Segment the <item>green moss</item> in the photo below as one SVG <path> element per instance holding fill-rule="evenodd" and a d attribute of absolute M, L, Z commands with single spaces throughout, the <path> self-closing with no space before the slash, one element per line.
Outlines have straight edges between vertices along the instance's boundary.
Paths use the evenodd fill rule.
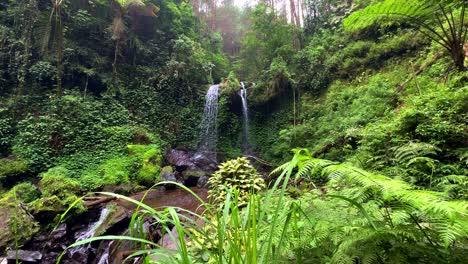
<path fill-rule="evenodd" d="M 28 164 L 25 162 L 20 160 L 4 159 L 0 159 L 0 182 L 3 181 L 15 181 L 15 177 L 25 173 L 28 169 Z"/>
<path fill-rule="evenodd" d="M 29 195 L 24 195 L 29 192 L 25 192 L 25 185 L 22 186 L 18 185 L 3 196 L 0 200 L 0 250 L 6 246 L 11 244 L 16 240 L 20 245 L 31 238 L 35 234 L 39 231 L 39 224 L 32 218 L 29 215 L 24 209 L 18 206 L 22 202 L 24 198 L 28 198 Z"/>
<path fill-rule="evenodd" d="M 166 166 L 161 169 L 161 174 L 164 173 L 173 173 L 174 169 L 173 170 L 172 166 Z"/>
<path fill-rule="evenodd" d="M 134 179 L 137 183 L 145 185 L 152 185 L 160 181 L 160 173 L 161 169 L 160 165 L 162 157 L 161 151 L 158 146 L 153 144 L 154 145 L 129 145 L 128 149 L 134 161 L 137 168 L 137 173 L 135 173 Z"/>
<path fill-rule="evenodd" d="M 70 196 L 76 197 L 76 194 L 80 193 L 80 187 L 79 182 L 75 180 L 68 177 L 69 171 L 62 167 L 55 167 L 50 169 L 45 173 L 41 174 L 41 180 L 39 183 L 39 187 L 43 197 L 47 197 L 56 196 L 63 201 L 68 200 Z"/>
<path fill-rule="evenodd" d="M 16 195 L 20 200 L 25 202 L 28 203 L 33 201 L 39 198 L 40 197 L 40 193 L 36 186 L 31 183 L 27 182 L 24 182 L 17 185 L 13 188 L 16 193 Z"/>
<path fill-rule="evenodd" d="M 32 213 L 36 215 L 47 212 L 50 213 L 57 214 L 66 210 L 68 208 L 67 207 L 58 196 L 54 195 L 49 197 L 44 197 L 30 204 L 31 205 Z M 75 198 L 76 200 L 76 195 Z"/>

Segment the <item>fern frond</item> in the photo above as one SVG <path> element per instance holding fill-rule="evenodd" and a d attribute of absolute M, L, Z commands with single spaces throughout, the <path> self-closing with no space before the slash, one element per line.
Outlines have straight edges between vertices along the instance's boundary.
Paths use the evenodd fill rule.
<path fill-rule="evenodd" d="M 385 1 L 371 5 L 364 9 L 354 13 L 344 20 L 344 25 L 347 29 L 356 30 L 366 28 L 378 22 L 385 22 L 390 19 L 393 21 L 402 21 L 403 19 L 416 18 L 424 21 L 425 20 L 438 10 L 440 1 L 428 0 L 387 0 Z"/>

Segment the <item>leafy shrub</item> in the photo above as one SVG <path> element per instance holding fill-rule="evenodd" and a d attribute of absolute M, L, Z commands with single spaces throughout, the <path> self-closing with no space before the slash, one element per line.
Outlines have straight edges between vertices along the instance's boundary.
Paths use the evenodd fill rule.
<path fill-rule="evenodd" d="M 56 74 L 56 67 L 53 66 L 50 62 L 44 61 L 39 61 L 30 67 L 29 72 L 34 80 L 42 84 L 50 84 L 55 80 Z"/>
<path fill-rule="evenodd" d="M 260 191 L 265 188 L 265 182 L 253 167 L 251 166 L 246 158 L 243 157 L 225 162 L 220 165 L 218 170 L 211 176 L 208 182 L 210 184 L 209 197 L 215 204 L 222 204 L 226 198 L 226 194 L 230 188 L 238 190 L 238 200 L 239 206 L 247 205 L 250 193 Z"/>
<path fill-rule="evenodd" d="M 14 133 L 13 121 L 12 119 L 8 114 L 7 109 L 1 108 L 0 109 L 0 157 L 5 156 L 8 154 L 13 143 Z"/>

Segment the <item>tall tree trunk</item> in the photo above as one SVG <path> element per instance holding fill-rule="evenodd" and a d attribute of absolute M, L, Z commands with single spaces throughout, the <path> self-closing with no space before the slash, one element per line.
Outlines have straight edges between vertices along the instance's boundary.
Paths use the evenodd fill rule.
<path fill-rule="evenodd" d="M 27 74 L 27 69 L 29 68 L 31 53 L 33 27 L 38 15 L 38 11 L 37 0 L 30 0 L 26 8 L 28 15 L 25 27 L 24 26 L 23 37 L 24 49 L 23 56 L 23 60 L 22 64 L 18 73 L 18 84 L 16 92 L 17 99 L 23 94 L 23 92 L 26 82 Z"/>
<path fill-rule="evenodd" d="M 118 73 L 117 68 L 118 58 L 120 51 L 120 40 L 116 39 L 115 41 L 115 45 L 114 58 L 112 66 L 113 70 L 112 79 L 112 84 L 116 84 Z"/>
<path fill-rule="evenodd" d="M 57 47 L 57 96 L 60 98 L 63 94 L 62 78 L 63 72 L 63 57 L 64 41 L 64 37 L 63 26 L 61 16 L 61 5 L 57 5 L 55 6 L 56 10 L 55 12 L 56 18 L 56 35 L 57 41 L 56 39 Z"/>

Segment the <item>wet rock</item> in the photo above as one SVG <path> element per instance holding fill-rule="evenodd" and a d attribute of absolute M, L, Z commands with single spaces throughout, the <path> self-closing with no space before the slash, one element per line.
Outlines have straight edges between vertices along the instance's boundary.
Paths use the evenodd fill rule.
<path fill-rule="evenodd" d="M 209 176 L 203 176 L 199 178 L 197 183 L 197 187 L 202 188 L 206 188 L 210 187 L 208 185 Z"/>
<path fill-rule="evenodd" d="M 173 241 L 170 234 L 168 233 L 166 233 L 160 243 L 162 247 L 167 249 L 176 250 L 178 246 L 179 241 Z M 177 239 L 178 238 L 178 234 L 176 228 L 173 228 L 171 232 L 172 236 Z"/>
<path fill-rule="evenodd" d="M 25 209 L 17 205 L 14 198 L 7 195 L 0 200 L 0 252 L 4 249 L 9 245 L 16 239 L 20 243 L 30 240 L 39 230 L 39 225 L 30 215 Z M 15 224 L 17 232 L 16 233 L 10 228 Z"/>
<path fill-rule="evenodd" d="M 173 170 L 171 166 L 165 166 L 167 167 L 163 167 L 161 173 L 161 180 L 164 181 L 168 181 L 177 182 L 177 179 L 176 174 Z M 166 184 L 165 187 L 166 189 L 170 189 L 171 190 L 176 188 L 176 185 L 172 184 Z"/>
<path fill-rule="evenodd" d="M 115 185 L 108 185 L 104 186 L 103 191 L 108 192 L 116 193 L 124 195 L 130 195 L 130 194 L 143 191 L 147 189 L 145 186 L 140 185 L 132 183 L 125 183 L 127 184 Z"/>
<path fill-rule="evenodd" d="M 182 173 L 185 187 L 186 186 L 191 187 L 197 186 L 198 182 L 200 178 L 206 176 L 207 173 L 205 171 L 199 170 L 187 170 Z"/>
<path fill-rule="evenodd" d="M 169 149 L 171 150 L 167 151 L 166 156 L 165 156 L 168 163 L 177 167 L 182 171 L 191 168 L 195 168 L 195 164 L 192 162 L 190 153 L 186 151 L 181 150 Z"/>
<path fill-rule="evenodd" d="M 196 153 L 191 159 L 192 163 L 195 164 L 196 168 L 203 171 L 210 172 L 214 172 L 217 168 L 217 162 L 212 158 L 200 153 Z"/>
<path fill-rule="evenodd" d="M 51 238 L 54 240 L 62 239 L 67 233 L 67 224 L 65 223 L 61 225 L 51 233 Z"/>
<path fill-rule="evenodd" d="M 39 263 L 42 259 L 42 255 L 41 253 L 37 251 L 18 250 L 16 251 L 9 251 L 7 254 L 7 260 L 16 260 L 33 263 Z"/>

